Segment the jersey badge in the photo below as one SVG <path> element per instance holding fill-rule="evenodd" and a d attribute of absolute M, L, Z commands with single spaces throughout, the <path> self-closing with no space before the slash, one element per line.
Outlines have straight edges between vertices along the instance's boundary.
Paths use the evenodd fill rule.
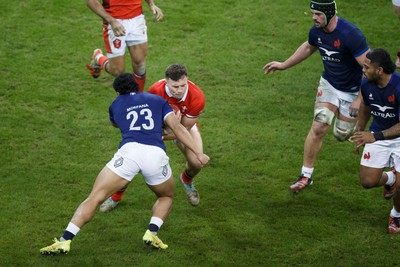
<path fill-rule="evenodd" d="M 388 97 L 388 102 L 391 103 L 395 103 L 395 97 L 393 93 L 392 95 Z"/>
<path fill-rule="evenodd" d="M 113 41 L 113 44 L 115 48 L 120 48 L 121 46 L 121 40 L 119 39 L 117 39 Z"/>
<path fill-rule="evenodd" d="M 123 165 L 124 158 L 122 156 L 120 157 L 119 158 L 115 160 L 114 165 L 115 168 L 117 168 Z"/>
<path fill-rule="evenodd" d="M 339 40 L 335 40 L 334 43 L 334 47 L 338 49 L 340 48 L 341 44 L 340 40 L 338 39 Z"/>

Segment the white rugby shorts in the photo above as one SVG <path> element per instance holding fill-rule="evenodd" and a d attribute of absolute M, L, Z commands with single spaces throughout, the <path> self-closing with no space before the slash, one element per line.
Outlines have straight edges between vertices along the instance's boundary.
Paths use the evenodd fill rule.
<path fill-rule="evenodd" d="M 400 0 L 392 0 L 393 5 L 398 6 L 396 7 L 400 7 Z"/>
<path fill-rule="evenodd" d="M 388 140 L 383 140 L 377 141 L 373 143 L 366 144 L 364 148 L 360 164 L 363 166 L 374 168 L 379 168 L 394 167 L 398 170 L 400 170 L 400 136 L 399 138 Z"/>
<path fill-rule="evenodd" d="M 326 103 L 330 103 L 338 107 L 338 112 L 347 118 L 352 119 L 354 118 L 350 114 L 350 106 L 352 102 L 357 98 L 358 92 L 351 93 L 349 92 L 343 92 L 336 89 L 325 79 L 321 77 L 319 82 L 317 95 L 315 103 L 325 102 Z"/>
<path fill-rule="evenodd" d="M 125 55 L 127 45 L 128 46 L 132 46 L 148 42 L 147 32 L 147 28 L 145 20 L 145 16 L 143 14 L 138 16 L 131 19 L 116 19 L 125 27 L 126 35 L 117 37 L 115 36 L 110 24 L 106 25 L 103 25 L 103 36 L 108 58 L 112 58 Z"/>
<path fill-rule="evenodd" d="M 169 179 L 172 175 L 172 171 L 169 163 L 169 159 L 164 150 L 159 147 L 150 145 L 146 145 L 135 142 L 130 142 L 122 146 L 114 155 L 114 157 L 105 165 L 115 173 L 126 180 L 131 181 L 140 171 L 148 185 L 157 185 L 162 183 Z"/>

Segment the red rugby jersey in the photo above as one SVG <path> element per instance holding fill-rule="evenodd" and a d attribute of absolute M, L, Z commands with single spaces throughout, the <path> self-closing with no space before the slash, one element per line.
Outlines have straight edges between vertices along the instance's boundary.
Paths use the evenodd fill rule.
<path fill-rule="evenodd" d="M 167 100 L 171 106 L 176 106 L 180 108 L 181 114 L 187 117 L 191 118 L 195 118 L 199 116 L 203 110 L 205 106 L 205 97 L 203 93 L 199 87 L 192 82 L 188 80 L 188 89 L 185 94 L 183 98 L 179 100 L 173 97 L 170 93 L 166 85 L 166 80 L 164 79 L 155 83 L 149 88 L 148 92 L 153 94 L 157 94 Z"/>
<path fill-rule="evenodd" d="M 143 13 L 142 6 L 142 0 L 103 0 L 102 4 L 107 13 L 108 13 L 113 17 L 119 19 L 130 19 L 138 16 L 142 14 Z"/>

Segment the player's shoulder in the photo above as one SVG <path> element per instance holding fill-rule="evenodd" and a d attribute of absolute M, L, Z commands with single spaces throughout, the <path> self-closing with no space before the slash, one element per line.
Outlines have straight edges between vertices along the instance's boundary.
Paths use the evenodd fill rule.
<path fill-rule="evenodd" d="M 160 100 L 164 101 L 165 99 L 160 96 L 156 94 L 153 94 L 149 92 L 141 92 L 143 93 L 139 93 L 139 97 L 145 99 L 149 100 L 150 101 L 162 101 Z"/>
<path fill-rule="evenodd" d="M 337 30 L 341 32 L 341 33 L 345 35 L 354 34 L 354 32 L 359 32 L 357 33 L 362 34 L 361 30 L 352 22 L 348 20 L 338 17 Z"/>
<path fill-rule="evenodd" d="M 396 72 L 395 72 L 391 75 L 393 75 L 393 78 L 391 79 L 398 81 L 400 80 L 400 73 Z"/>
<path fill-rule="evenodd" d="M 148 92 L 152 93 L 155 92 L 163 91 L 165 89 L 166 81 L 165 79 L 162 79 L 158 81 L 153 84 L 149 87 Z"/>
<path fill-rule="evenodd" d="M 189 80 L 188 79 L 188 83 L 189 91 L 190 91 L 194 93 L 204 95 L 200 87 L 198 86 L 193 82 Z"/>
<path fill-rule="evenodd" d="M 391 83 L 397 88 L 398 88 L 399 91 L 400 89 L 400 73 L 395 72 L 392 74 Z"/>

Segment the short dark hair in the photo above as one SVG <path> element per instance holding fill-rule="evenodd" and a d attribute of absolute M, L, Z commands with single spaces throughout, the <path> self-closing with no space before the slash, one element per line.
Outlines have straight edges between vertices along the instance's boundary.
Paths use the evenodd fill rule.
<path fill-rule="evenodd" d="M 188 76 L 186 68 L 183 65 L 179 64 L 172 64 L 166 68 L 165 77 L 173 80 L 174 81 L 178 81 L 183 76 Z"/>
<path fill-rule="evenodd" d="M 122 73 L 116 77 L 113 83 L 113 87 L 115 91 L 119 93 L 121 95 L 127 94 L 133 92 L 138 92 L 139 90 L 139 86 L 136 82 L 132 73 Z"/>
<path fill-rule="evenodd" d="M 387 74 L 391 74 L 396 70 L 396 66 L 394 62 L 393 62 L 389 53 L 385 50 L 381 48 L 377 48 L 368 52 L 366 56 L 371 62 L 372 63 L 379 67 L 382 67 L 383 71 Z"/>

